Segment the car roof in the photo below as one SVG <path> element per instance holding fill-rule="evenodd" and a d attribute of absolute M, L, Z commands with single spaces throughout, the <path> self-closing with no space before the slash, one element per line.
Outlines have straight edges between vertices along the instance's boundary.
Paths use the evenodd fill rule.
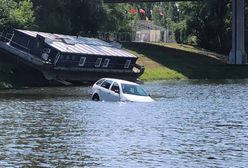
<path fill-rule="evenodd" d="M 103 78 L 99 80 L 105 79 L 106 80 L 111 80 L 118 83 L 123 83 L 128 84 L 139 85 L 136 83 L 132 82 L 120 79 L 112 78 Z"/>

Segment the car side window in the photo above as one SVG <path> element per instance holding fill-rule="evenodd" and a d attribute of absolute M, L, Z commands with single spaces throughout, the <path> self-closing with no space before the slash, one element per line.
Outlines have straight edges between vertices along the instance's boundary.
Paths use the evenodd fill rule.
<path fill-rule="evenodd" d="M 120 89 L 118 83 L 114 82 L 111 88 L 111 90 L 115 92 L 116 93 L 120 93 Z"/>
<path fill-rule="evenodd" d="M 107 80 L 105 81 L 100 85 L 103 87 L 107 89 L 109 89 L 112 83 L 112 81 L 111 80 Z"/>
<path fill-rule="evenodd" d="M 105 79 L 100 79 L 100 80 L 96 82 L 96 85 L 101 85 Z"/>

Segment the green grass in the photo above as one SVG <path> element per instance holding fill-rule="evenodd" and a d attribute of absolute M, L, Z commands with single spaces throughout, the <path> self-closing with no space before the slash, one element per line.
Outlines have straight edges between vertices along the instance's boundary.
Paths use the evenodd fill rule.
<path fill-rule="evenodd" d="M 140 79 L 143 81 L 156 80 L 161 80 L 178 79 L 188 79 L 185 76 L 173 70 L 166 68 L 158 67 L 160 68 L 152 69 L 150 68 L 146 69 L 145 73 L 142 75 Z"/>
<path fill-rule="evenodd" d="M 145 81 L 150 80 L 178 79 L 241 79 L 248 78 L 248 65 L 229 65 L 225 63 L 226 56 L 215 53 L 199 48 L 191 46 L 186 45 L 172 44 L 167 44 L 159 43 L 161 44 L 141 43 L 124 43 L 123 46 L 132 52 L 139 57 L 138 63 L 145 66 L 145 72 L 140 79 Z"/>

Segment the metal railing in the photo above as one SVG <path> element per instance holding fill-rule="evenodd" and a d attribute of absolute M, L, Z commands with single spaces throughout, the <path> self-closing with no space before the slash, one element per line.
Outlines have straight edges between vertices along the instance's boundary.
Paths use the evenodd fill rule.
<path fill-rule="evenodd" d="M 162 42 L 175 43 L 175 40 L 173 34 L 166 32 L 167 31 L 163 32 L 161 31 L 159 32 L 155 30 L 148 30 L 146 31 L 142 31 L 124 32 L 98 32 L 98 34 L 97 38 L 109 42 L 109 41 L 126 42 Z"/>
<path fill-rule="evenodd" d="M 0 35 L 0 41 L 10 44 L 10 43 L 15 46 L 19 46 L 17 47 L 22 48 L 26 52 L 30 53 L 30 49 L 28 47 L 28 42 L 26 46 L 25 46 L 13 41 L 12 40 L 14 33 L 5 32 L 7 33 L 1 32 Z"/>
<path fill-rule="evenodd" d="M 9 42 L 11 39 L 13 35 L 13 33 L 12 33 L 1 31 L 0 34 L 0 41 L 5 42 Z"/>
<path fill-rule="evenodd" d="M 134 33 L 130 32 L 98 32 L 98 38 L 105 41 L 112 41 L 127 42 L 133 41 L 134 39 L 133 37 Z"/>

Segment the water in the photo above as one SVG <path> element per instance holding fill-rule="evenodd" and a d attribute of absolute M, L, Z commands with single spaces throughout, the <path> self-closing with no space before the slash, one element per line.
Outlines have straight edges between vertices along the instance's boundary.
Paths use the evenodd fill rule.
<path fill-rule="evenodd" d="M 156 102 L 150 103 L 94 102 L 90 100 L 91 87 L 34 88 L 5 90 L 0 91 L 0 167 L 85 167 L 100 168 L 104 167 L 139 168 L 153 168 L 164 167 L 172 168 L 179 167 L 200 168 L 204 167 L 223 168 L 232 167 L 239 168 L 248 166 L 248 80 L 239 81 L 195 81 L 157 82 L 147 83 L 143 86 L 155 98 Z"/>

